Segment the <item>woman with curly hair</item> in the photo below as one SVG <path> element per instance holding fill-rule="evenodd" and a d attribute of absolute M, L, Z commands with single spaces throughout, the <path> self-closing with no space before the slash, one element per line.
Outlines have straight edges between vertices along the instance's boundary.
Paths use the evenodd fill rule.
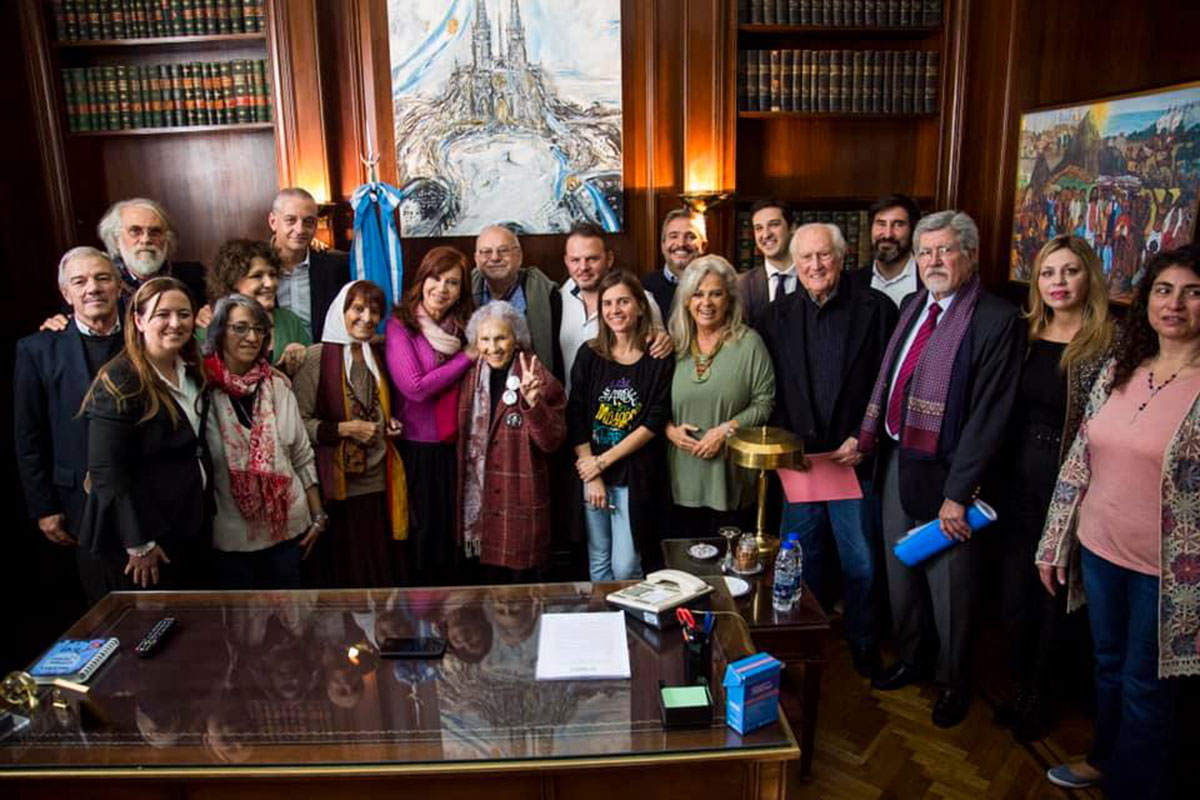
<path fill-rule="evenodd" d="M 1200 249 L 1189 247 L 1161 253 L 1149 261 L 1113 358 L 1105 365 L 1090 394 L 1081 425 L 1059 474 L 1036 559 L 1043 585 L 1052 594 L 1070 578 L 1069 609 L 1086 601 L 1094 645 L 1096 710 L 1094 741 L 1086 760 L 1051 768 L 1047 777 L 1056 785 L 1078 788 L 1103 782 L 1108 796 L 1149 799 L 1170 795 L 1172 735 L 1182 682 L 1171 678 L 1200 675 L 1200 505 L 1195 501 L 1200 488 Z"/>
<path fill-rule="evenodd" d="M 307 347 L 312 344 L 308 325 L 290 310 L 277 306 L 277 300 L 281 263 L 278 253 L 269 243 L 245 239 L 234 239 L 224 243 L 219 249 L 215 260 L 206 276 L 206 288 L 210 303 L 197 316 L 197 335 L 201 340 L 211 317 L 212 304 L 223 297 L 236 293 L 250 297 L 259 303 L 269 317 L 271 323 L 269 356 L 272 364 L 279 367 L 290 376 L 294 376 L 303 362 Z"/>

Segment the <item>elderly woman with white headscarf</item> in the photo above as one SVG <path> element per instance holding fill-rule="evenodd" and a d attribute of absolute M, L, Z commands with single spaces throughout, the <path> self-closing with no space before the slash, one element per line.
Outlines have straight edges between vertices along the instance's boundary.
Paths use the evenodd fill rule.
<path fill-rule="evenodd" d="M 507 301 L 493 301 L 473 313 L 465 333 L 480 357 L 466 374 L 459 395 L 458 482 L 462 502 L 457 528 L 457 542 L 467 559 L 478 557 L 485 583 L 535 582 L 542 577 L 538 572 L 549 564 L 551 539 L 548 458 L 565 441 L 565 395 L 561 384 L 533 353 L 529 328 L 523 316 Z"/>
<path fill-rule="evenodd" d="M 391 543 L 408 539 L 407 489 L 404 466 L 393 441 L 401 430 L 393 415 L 390 391 L 382 354 L 371 341 L 386 306 L 385 295 L 375 283 L 359 280 L 343 286 L 326 315 L 321 344 L 310 347 L 295 383 L 295 391 L 308 434 L 314 445 L 323 497 L 328 505 L 331 533 L 323 543 L 332 551 L 320 560 L 331 563 L 331 575 L 321 575 L 322 582 L 340 587 L 374 587 L 404 582 L 403 546 Z"/>

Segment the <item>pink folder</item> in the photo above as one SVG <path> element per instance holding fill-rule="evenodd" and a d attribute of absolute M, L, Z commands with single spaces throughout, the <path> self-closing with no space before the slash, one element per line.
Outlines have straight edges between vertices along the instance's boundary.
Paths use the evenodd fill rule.
<path fill-rule="evenodd" d="M 831 459 L 831 453 L 807 454 L 811 467 L 807 472 L 787 469 L 777 469 L 788 502 L 795 503 L 853 499 L 860 499 L 863 495 L 853 467 L 836 464 Z"/>

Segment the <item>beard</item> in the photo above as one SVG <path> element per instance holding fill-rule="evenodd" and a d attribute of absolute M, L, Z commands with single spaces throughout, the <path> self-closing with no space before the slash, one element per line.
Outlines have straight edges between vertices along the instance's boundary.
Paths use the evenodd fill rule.
<path fill-rule="evenodd" d="M 122 260 L 126 267 L 140 278 L 149 278 L 160 271 L 165 260 L 166 253 L 165 248 L 159 248 L 152 246 L 148 246 L 132 249 L 120 244 L 119 249 Z"/>
<path fill-rule="evenodd" d="M 893 239 L 881 239 L 873 243 L 873 253 L 875 260 L 881 263 L 891 265 L 907 259 L 910 252 L 910 248 L 902 245 L 897 241 Z M 890 248 L 881 247 L 881 245 L 891 245 Z"/>

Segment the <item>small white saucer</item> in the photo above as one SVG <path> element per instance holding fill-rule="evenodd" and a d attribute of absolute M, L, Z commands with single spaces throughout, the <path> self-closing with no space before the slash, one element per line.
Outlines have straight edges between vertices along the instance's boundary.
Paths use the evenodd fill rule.
<path fill-rule="evenodd" d="M 751 589 L 750 583 L 741 578 L 732 576 L 724 576 L 724 579 L 731 595 L 735 598 L 741 597 L 749 593 Z"/>
<path fill-rule="evenodd" d="M 712 544 L 704 543 L 698 543 L 691 546 L 688 550 L 688 554 L 693 558 L 699 560 L 708 560 L 718 555 L 719 549 Z"/>

